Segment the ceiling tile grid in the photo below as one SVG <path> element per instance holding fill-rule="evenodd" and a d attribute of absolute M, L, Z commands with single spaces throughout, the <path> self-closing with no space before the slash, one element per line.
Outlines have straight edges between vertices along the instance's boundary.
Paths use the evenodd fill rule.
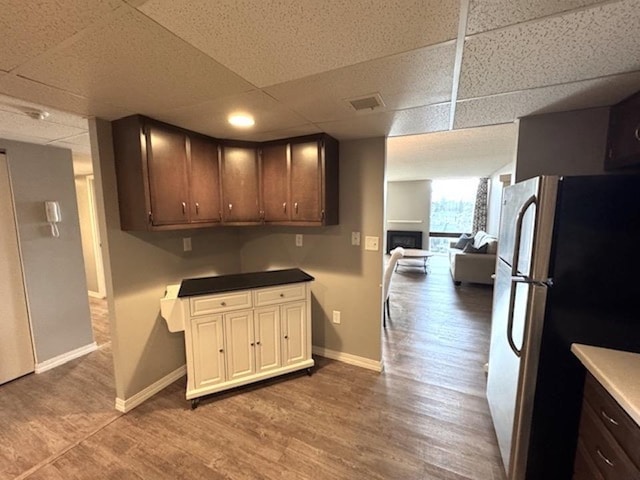
<path fill-rule="evenodd" d="M 451 79 L 455 53 L 455 43 L 449 42 L 443 44 L 366 62 L 266 88 L 265 91 L 288 107 L 302 115 L 311 122 L 329 122 L 372 112 L 355 112 L 346 99 L 380 92 L 385 104 L 384 110 L 397 110 L 450 101 L 452 85 Z"/>
<path fill-rule="evenodd" d="M 66 0 L 62 1 L 4 1 L 0 9 L 0 53 L 0 70 L 8 71 L 53 47 L 59 43 L 79 32 L 115 9 L 123 3 L 118 0 Z"/>
<path fill-rule="evenodd" d="M 60 124 L 45 120 L 35 120 L 23 113 L 17 113 L 0 109 L 0 124 L 3 131 L 9 131 L 17 133 L 28 132 L 29 135 L 48 140 L 53 140 L 81 134 L 87 131 L 74 127 Z"/>
<path fill-rule="evenodd" d="M 361 0 L 274 0 L 269 2 L 248 0 L 151 0 L 138 7 L 141 11 L 165 27 L 257 86 L 263 87 L 284 82 L 453 39 L 457 32 L 459 0 L 401 0 L 389 1 Z"/>
<path fill-rule="evenodd" d="M 635 36 L 628 32 L 640 32 L 640 11 L 637 0 L 627 0 L 597 6 L 587 9 L 470 37 L 465 42 L 458 99 L 471 98 L 581 80 L 630 71 L 640 70 L 640 43 Z"/>
<path fill-rule="evenodd" d="M 503 0 L 470 0 L 467 24 L 467 36 L 527 21 L 538 18 L 560 13 L 602 2 L 604 0 L 543 0 L 525 1 Z"/>
<path fill-rule="evenodd" d="M 173 108 L 253 89 L 251 85 L 193 47 L 180 40 L 130 7 L 124 7 L 112 15 L 111 21 L 94 29 L 87 29 L 72 42 L 41 56 L 36 60 L 16 69 L 19 75 L 89 98 L 98 98 L 104 102 L 123 105 L 140 113 L 145 113 L 151 108 L 156 110 Z"/>

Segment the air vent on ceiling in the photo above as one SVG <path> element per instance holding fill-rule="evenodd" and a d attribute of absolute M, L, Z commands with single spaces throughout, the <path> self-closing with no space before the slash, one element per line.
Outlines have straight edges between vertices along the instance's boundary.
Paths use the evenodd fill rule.
<path fill-rule="evenodd" d="M 365 110 L 373 110 L 380 107 L 384 107 L 385 105 L 379 92 L 374 94 L 370 94 L 363 96 L 352 98 L 345 100 L 350 104 L 354 110 L 358 111 Z"/>

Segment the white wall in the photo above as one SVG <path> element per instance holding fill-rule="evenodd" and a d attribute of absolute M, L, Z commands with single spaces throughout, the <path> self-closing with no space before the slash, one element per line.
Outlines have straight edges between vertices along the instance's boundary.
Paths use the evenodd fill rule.
<path fill-rule="evenodd" d="M 0 139 L 0 150 L 5 150 L 13 188 L 17 225 L 26 287 L 27 299 L 35 349 L 36 365 L 93 343 L 93 338 L 84 269 L 71 151 L 67 149 L 4 140 Z M 62 219 L 59 224 L 60 238 L 52 237 L 45 217 L 44 202 L 51 200 L 59 201 Z"/>
<path fill-rule="evenodd" d="M 428 249 L 429 242 L 431 199 L 431 180 L 420 180 L 418 181 L 409 181 L 387 182 L 387 192 L 385 222 L 385 243 L 384 248 L 386 252 L 386 231 L 391 230 L 421 231 L 423 236 L 423 248 Z M 411 222 L 398 222 L 406 219 Z"/>
<path fill-rule="evenodd" d="M 95 246 L 93 232 L 90 203 L 89 199 L 88 176 L 76 176 L 75 181 L 79 219 L 82 243 L 82 250 L 84 259 L 85 275 L 88 290 L 95 293 L 99 292 L 98 276 Z"/>
<path fill-rule="evenodd" d="M 501 209 L 502 195 L 503 189 L 505 185 L 500 181 L 500 176 L 505 175 L 510 175 L 513 179 L 513 172 L 515 167 L 515 163 L 510 163 L 493 172 L 490 176 L 489 185 L 489 192 L 487 218 L 487 232 L 498 237 Z"/>

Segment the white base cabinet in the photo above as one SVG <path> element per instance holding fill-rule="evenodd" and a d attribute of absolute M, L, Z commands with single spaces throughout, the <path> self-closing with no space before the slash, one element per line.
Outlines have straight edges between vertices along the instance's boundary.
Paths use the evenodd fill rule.
<path fill-rule="evenodd" d="M 314 363 L 311 354 L 311 335 L 310 282 L 292 284 L 184 298 L 181 301 L 184 318 L 187 373 L 188 377 L 186 398 L 192 400 L 192 407 L 197 406 L 198 397 L 306 368 L 310 374 Z"/>

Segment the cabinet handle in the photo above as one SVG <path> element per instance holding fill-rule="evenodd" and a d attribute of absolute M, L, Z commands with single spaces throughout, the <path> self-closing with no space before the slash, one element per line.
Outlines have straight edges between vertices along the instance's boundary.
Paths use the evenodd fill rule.
<path fill-rule="evenodd" d="M 617 426 L 620 424 L 614 419 L 607 414 L 604 409 L 601 409 L 601 416 L 610 423 Z"/>
<path fill-rule="evenodd" d="M 613 462 L 606 457 L 598 447 L 596 450 L 596 452 L 598 455 L 608 466 L 613 467 L 614 467 L 614 462 Z"/>
<path fill-rule="evenodd" d="M 222 221 L 222 213 L 223 212 L 219 211 L 219 221 Z"/>
<path fill-rule="evenodd" d="M 287 339 L 288 339 L 288 335 L 285 335 L 284 338 Z"/>
<path fill-rule="evenodd" d="M 186 203 L 184 202 L 182 202 L 182 208 L 183 214 L 186 214 Z"/>
<path fill-rule="evenodd" d="M 639 124 L 635 130 L 635 137 L 639 142 L 640 140 L 640 126 Z"/>
<path fill-rule="evenodd" d="M 298 212 L 298 204 L 296 201 L 294 204 L 295 213 L 297 214 Z"/>
<path fill-rule="evenodd" d="M 283 212 L 286 213 L 287 209 L 286 207 L 287 203 L 285 202 L 282 204 L 283 208 Z"/>
<path fill-rule="evenodd" d="M 199 214 L 199 204 L 200 203 L 196 202 L 195 203 L 196 214 Z"/>
<path fill-rule="evenodd" d="M 261 342 L 259 341 L 255 343 L 258 345 L 261 345 Z"/>
<path fill-rule="evenodd" d="M 221 306 L 226 306 L 226 302 L 222 301 L 224 302 L 221 302 Z"/>
<path fill-rule="evenodd" d="M 254 342 L 250 342 L 252 343 L 249 345 L 254 346 L 255 345 Z"/>
<path fill-rule="evenodd" d="M 280 296 L 282 298 L 284 298 L 285 294 L 284 296 L 284 293 L 280 293 L 279 297 Z"/>
<path fill-rule="evenodd" d="M 233 207 L 231 202 L 230 204 L 229 202 L 228 207 L 229 211 L 231 211 Z"/>
<path fill-rule="evenodd" d="M 219 350 L 219 353 L 224 353 L 224 351 L 221 347 Z"/>

